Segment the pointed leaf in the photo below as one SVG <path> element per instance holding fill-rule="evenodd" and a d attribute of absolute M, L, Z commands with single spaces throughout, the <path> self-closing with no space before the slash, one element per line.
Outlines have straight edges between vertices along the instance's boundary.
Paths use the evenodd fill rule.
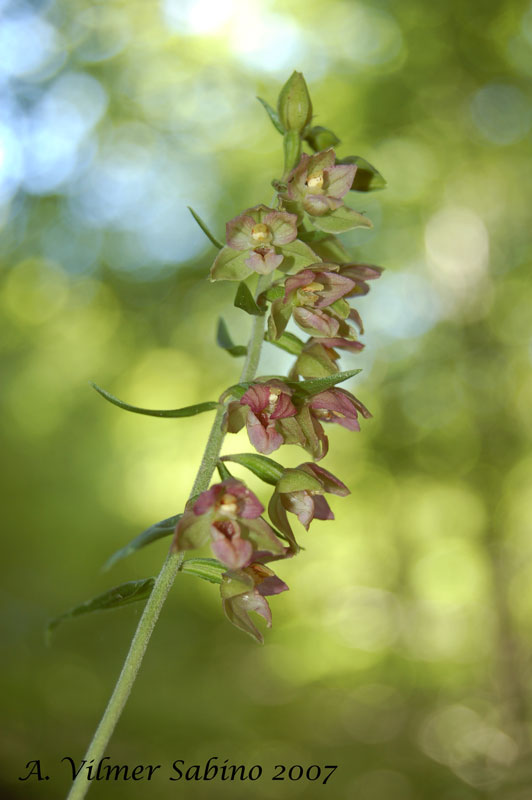
<path fill-rule="evenodd" d="M 136 551 L 158 540 L 174 533 L 177 523 L 183 514 L 178 514 L 158 522 L 152 525 L 123 547 L 117 551 L 108 559 L 104 565 L 103 570 L 106 571 L 119 561 Z"/>
<path fill-rule="evenodd" d="M 141 408 L 127 404 L 115 397 L 91 381 L 91 386 L 103 397 L 111 403 L 123 409 L 134 413 L 165 418 L 176 418 L 193 416 L 208 411 L 218 409 L 219 403 L 210 401 L 189 406 L 178 409 L 164 410 L 158 410 Z"/>
<path fill-rule="evenodd" d="M 214 236 L 210 231 L 207 226 L 198 214 L 189 206 L 187 206 L 188 209 L 198 225 L 213 245 L 219 249 L 222 249 L 224 245 L 217 239 Z"/>
<path fill-rule="evenodd" d="M 151 578 L 127 582 L 111 589 L 86 602 L 72 608 L 49 621 L 47 628 L 47 637 L 63 621 L 85 614 L 119 607 L 147 599 L 151 593 L 155 580 L 152 576 Z"/>
<path fill-rule="evenodd" d="M 325 377 L 307 379 L 299 382 L 287 381 L 288 385 L 295 389 L 295 393 L 301 397 L 309 397 L 326 390 L 356 375 L 362 371 L 360 368 L 352 370 L 341 372 Z"/>
<path fill-rule="evenodd" d="M 273 344 L 291 354 L 296 355 L 300 355 L 304 347 L 303 341 L 290 332 L 284 331 L 278 339 L 272 339 L 268 338 L 268 335 L 265 335 L 265 340 Z"/>
<path fill-rule="evenodd" d="M 279 116 L 275 110 L 264 100 L 260 97 L 257 97 L 257 99 L 262 105 L 266 111 L 272 123 L 278 132 L 284 135 L 284 129 L 280 121 Z"/>
<path fill-rule="evenodd" d="M 265 312 L 259 307 L 246 283 L 242 282 L 238 286 L 234 301 L 234 305 L 251 315 L 260 316 L 264 315 Z"/>
<path fill-rule="evenodd" d="M 367 192 L 382 189 L 386 187 L 386 181 L 377 169 L 362 157 L 356 156 L 350 156 L 336 162 L 339 164 L 356 164 L 357 168 L 351 190 Z"/>
<path fill-rule="evenodd" d="M 239 251 L 224 245 L 218 254 L 210 270 L 210 278 L 211 282 L 219 280 L 232 280 L 240 281 L 250 276 L 252 272 L 245 262 L 249 255 L 249 250 Z"/>
<path fill-rule="evenodd" d="M 279 267 L 282 272 L 287 272 L 292 270 L 297 271 L 314 263 L 321 262 L 321 258 L 303 241 L 297 239 L 292 242 L 277 248 L 279 252 L 284 256 L 283 260 Z"/>
<path fill-rule="evenodd" d="M 276 485 L 283 474 L 285 468 L 274 460 L 262 455 L 251 453 L 245 453 L 243 454 L 234 454 L 222 457 L 222 461 L 227 461 L 236 463 L 245 467 L 262 480 L 271 485 Z"/>
<path fill-rule="evenodd" d="M 215 559 L 209 558 L 191 558 L 184 561 L 180 567 L 180 571 L 186 574 L 190 574 L 212 583 L 218 584 L 222 584 L 222 575 L 227 571 L 227 567 Z"/>
<path fill-rule="evenodd" d="M 322 231 L 334 234 L 342 233 L 358 227 L 364 227 L 371 228 L 372 224 L 370 220 L 362 214 L 346 206 L 341 207 L 321 217 L 311 217 L 312 223 L 316 228 Z"/>
<path fill-rule="evenodd" d="M 218 320 L 216 339 L 218 345 L 232 356 L 237 357 L 246 355 L 247 351 L 247 347 L 243 345 L 235 345 L 232 341 L 225 321 L 220 317 Z"/>

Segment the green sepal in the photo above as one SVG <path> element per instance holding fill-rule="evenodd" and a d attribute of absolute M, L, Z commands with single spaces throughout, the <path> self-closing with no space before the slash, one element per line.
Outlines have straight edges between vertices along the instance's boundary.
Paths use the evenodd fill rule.
<path fill-rule="evenodd" d="M 363 158 L 358 156 L 349 156 L 338 161 L 337 164 L 355 164 L 357 167 L 351 190 L 365 192 L 379 190 L 385 188 L 387 183 L 381 174 L 376 168 Z"/>
<path fill-rule="evenodd" d="M 295 366 L 298 374 L 305 378 L 312 378 L 325 377 L 338 373 L 338 368 L 334 360 L 330 358 L 325 348 L 317 343 L 305 350 L 299 355 Z"/>
<path fill-rule="evenodd" d="M 272 123 L 276 129 L 280 134 L 284 135 L 284 129 L 279 118 L 277 111 L 272 108 L 265 100 L 258 96 L 257 99 L 262 105 L 266 111 Z"/>
<path fill-rule="evenodd" d="M 297 554 L 300 549 L 292 529 L 285 509 L 281 502 L 280 494 L 276 489 L 272 495 L 268 507 L 268 514 L 272 523 L 286 538 L 289 543 L 291 552 Z"/>
<path fill-rule="evenodd" d="M 245 453 L 241 454 L 234 454 L 222 457 L 221 462 L 227 461 L 236 463 L 246 468 L 266 483 L 275 486 L 284 473 L 284 467 L 272 459 L 262 455 L 251 453 Z"/>
<path fill-rule="evenodd" d="M 209 558 L 194 557 L 184 561 L 181 566 L 179 571 L 184 573 L 193 575 L 214 584 L 222 585 L 222 575 L 227 571 L 227 567 L 215 559 Z"/>
<path fill-rule="evenodd" d="M 245 282 L 241 282 L 238 286 L 234 301 L 234 306 L 243 310 L 250 315 L 259 316 L 264 316 L 265 311 L 259 307 L 252 294 L 249 288 Z"/>
<path fill-rule="evenodd" d="M 295 394 L 301 397 L 311 397 L 332 387 L 356 375 L 362 371 L 360 368 L 352 370 L 341 372 L 325 377 L 306 379 L 298 382 L 292 381 L 285 381 L 289 386 L 295 390 Z"/>
<path fill-rule="evenodd" d="M 47 640 L 55 628 L 63 621 L 89 613 L 116 608 L 147 599 L 151 593 L 156 578 L 151 577 L 143 580 L 130 581 L 108 590 L 94 598 L 76 606 L 49 621 L 46 630 Z"/>
<path fill-rule="evenodd" d="M 220 402 L 224 402 L 228 397 L 233 397 L 237 399 L 240 399 L 250 387 L 253 384 L 250 382 L 240 382 L 242 383 L 235 384 L 229 387 L 224 391 L 220 397 Z"/>
<path fill-rule="evenodd" d="M 321 258 L 304 242 L 299 239 L 295 240 L 287 244 L 277 248 L 277 249 L 284 257 L 278 269 L 283 272 L 288 272 L 292 270 L 297 272 L 305 267 L 318 262 L 321 262 Z"/>
<path fill-rule="evenodd" d="M 305 132 L 304 137 L 305 140 L 315 152 L 322 151 L 339 144 L 340 140 L 332 130 L 319 125 L 312 127 Z"/>
<path fill-rule="evenodd" d="M 213 245 L 219 249 L 222 249 L 224 246 L 210 231 L 205 223 L 197 213 L 189 206 L 187 206 L 188 209 L 196 222 L 200 228 Z"/>
<path fill-rule="evenodd" d="M 243 535 L 252 542 L 254 551 L 264 551 L 273 555 L 283 555 L 284 551 L 284 546 L 271 527 L 262 517 L 254 519 L 246 519 L 240 521 Z"/>
<path fill-rule="evenodd" d="M 302 491 L 316 491 L 322 494 L 323 490 L 322 484 L 316 478 L 304 471 L 296 468 L 290 468 L 285 470 L 282 476 L 277 483 L 277 492 L 284 493 Z"/>
<path fill-rule="evenodd" d="M 267 300 L 271 302 L 277 299 L 284 297 L 285 293 L 285 289 L 283 284 L 277 283 L 267 289 L 266 292 L 262 293 L 261 297 L 263 297 Z"/>
<path fill-rule="evenodd" d="M 233 249 L 228 246 L 224 246 L 220 251 L 211 267 L 210 274 L 210 278 L 211 282 L 221 280 L 242 281 L 251 275 L 252 271 L 245 263 L 249 255 L 249 250 L 242 251 Z"/>
<path fill-rule="evenodd" d="M 272 344 L 289 353 L 298 356 L 302 353 L 304 346 L 304 342 L 292 333 L 284 331 L 278 339 L 270 339 L 266 333 L 265 340 Z"/>
<path fill-rule="evenodd" d="M 270 314 L 268 320 L 268 336 L 271 341 L 276 341 L 283 334 L 292 314 L 292 303 L 286 303 L 280 298 L 271 304 Z"/>
<path fill-rule="evenodd" d="M 193 416 L 208 411 L 218 408 L 219 403 L 212 401 L 205 402 L 177 409 L 163 410 L 141 408 L 127 404 L 112 395 L 91 381 L 90 385 L 106 400 L 124 410 L 140 414 L 165 418 L 176 418 Z"/>
<path fill-rule="evenodd" d="M 313 243 L 313 247 L 320 257 L 325 261 L 336 262 L 336 263 L 349 262 L 351 259 L 349 252 L 335 235 L 328 234 L 323 234 L 325 238 Z M 322 234 L 319 230 L 315 233 Z"/>
<path fill-rule="evenodd" d="M 152 525 L 123 547 L 114 553 L 105 563 L 103 569 L 105 571 L 111 568 L 114 564 L 138 550 L 160 539 L 170 535 L 175 531 L 175 527 L 183 514 L 178 514 L 158 522 Z"/>
<path fill-rule="evenodd" d="M 333 303 L 329 307 L 333 312 L 335 316 L 342 320 L 344 320 L 349 316 L 351 309 L 348 302 L 344 298 L 340 298 Z"/>
<path fill-rule="evenodd" d="M 218 320 L 216 337 L 216 341 L 218 345 L 232 356 L 237 357 L 243 356 L 247 354 L 247 347 L 243 345 L 235 345 L 232 340 L 225 322 L 221 316 Z"/>
<path fill-rule="evenodd" d="M 226 567 L 224 576 L 221 582 L 221 595 L 222 599 L 229 599 L 253 591 L 254 587 L 254 582 L 252 577 L 241 570 L 230 571 Z"/>
<path fill-rule="evenodd" d="M 327 233 L 338 234 L 360 227 L 372 228 L 372 222 L 362 214 L 346 206 L 340 206 L 339 208 L 321 217 L 311 217 L 312 223 L 316 228 Z"/>
<path fill-rule="evenodd" d="M 187 511 L 181 520 L 172 544 L 172 549 L 174 552 L 198 549 L 204 545 L 209 541 L 211 529 L 211 516 L 208 514 L 197 515 L 192 511 Z"/>
<path fill-rule="evenodd" d="M 298 232 L 298 238 L 302 241 L 306 243 L 318 243 L 326 240 L 330 238 L 330 235 L 324 232 L 316 230 L 312 230 L 306 231 L 307 230 Z"/>

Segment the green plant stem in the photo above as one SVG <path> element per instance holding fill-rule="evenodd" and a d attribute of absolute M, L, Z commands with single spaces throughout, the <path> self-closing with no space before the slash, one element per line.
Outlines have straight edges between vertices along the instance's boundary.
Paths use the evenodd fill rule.
<path fill-rule="evenodd" d="M 121 672 L 110 699 L 84 758 L 87 763 L 94 759 L 94 765 L 102 758 L 131 691 L 153 630 L 165 601 L 183 561 L 183 554 L 170 552 L 167 557 L 157 578 L 138 625 Z M 198 472 L 191 491 L 190 497 L 207 489 L 213 475 L 225 435 L 222 426 L 222 422 L 226 407 L 224 403 L 218 409 L 209 436 Z M 253 320 L 253 326 L 247 349 L 247 355 L 239 381 L 250 381 L 255 375 L 259 362 L 264 330 L 264 316 L 255 316 Z M 86 795 L 92 782 L 88 780 L 85 773 L 81 771 L 75 780 L 66 800 L 82 800 Z M 271 280 L 271 275 L 261 275 L 257 284 L 256 297 L 267 288 Z"/>

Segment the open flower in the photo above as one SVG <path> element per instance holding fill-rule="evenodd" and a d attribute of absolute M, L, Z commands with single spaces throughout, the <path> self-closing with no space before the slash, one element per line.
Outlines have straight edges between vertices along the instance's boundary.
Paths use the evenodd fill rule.
<path fill-rule="evenodd" d="M 235 626 L 251 635 L 259 642 L 263 643 L 263 637 L 250 618 L 250 612 L 255 612 L 265 619 L 268 627 L 271 627 L 272 618 L 270 609 L 265 597 L 281 593 L 289 588 L 272 570 L 260 563 L 252 563 L 245 568 L 224 573 L 220 588 L 223 608 L 227 617 Z"/>
<path fill-rule="evenodd" d="M 308 407 L 313 418 L 319 422 L 335 422 L 352 431 L 360 431 L 360 426 L 358 420 L 359 413 L 366 419 L 372 416 L 368 410 L 355 396 L 343 389 L 334 387 L 314 395 L 308 402 Z"/>
<path fill-rule="evenodd" d="M 211 548 L 216 557 L 224 564 L 233 569 L 245 567 L 253 560 L 265 556 L 282 556 L 285 552 L 285 547 L 265 520 L 261 518 L 264 508 L 254 494 L 240 481 L 233 479 L 227 479 L 204 492 L 187 508 L 177 525 L 172 548 L 180 551 L 199 548 L 211 540 Z"/>
<path fill-rule="evenodd" d="M 337 209 L 343 205 L 342 197 L 351 189 L 357 166 L 350 164 L 335 166 L 335 151 L 331 148 L 311 156 L 303 154 L 299 163 L 290 173 L 287 181 L 286 196 L 288 200 L 301 205 L 306 212 L 313 216 L 321 216 Z"/>
<path fill-rule="evenodd" d="M 272 209 L 262 205 L 249 209 L 226 224 L 226 236 L 227 246 L 221 249 L 211 269 L 211 280 L 221 279 L 240 280 L 253 272 L 264 274 L 270 273 L 280 266 L 284 259 L 283 246 L 290 244 L 297 238 L 297 215 Z"/>
<path fill-rule="evenodd" d="M 316 377 L 325 377 L 339 372 L 337 362 L 341 355 L 334 348 L 345 349 L 351 352 L 359 352 L 364 349 L 363 343 L 340 338 L 321 338 L 311 337 L 304 345 L 290 373 L 291 379 L 297 379 L 299 375 L 305 378 Z"/>
<path fill-rule="evenodd" d="M 323 495 L 327 493 L 345 496 L 350 493 L 348 487 L 331 473 L 316 464 L 309 462 L 301 465 L 295 469 L 287 469 L 277 484 L 275 491 L 270 501 L 268 511 L 273 523 L 286 535 L 291 544 L 293 549 L 298 548 L 288 520 L 286 512 L 294 513 L 307 531 L 313 519 L 328 520 L 334 519 L 334 515 Z"/>
<path fill-rule="evenodd" d="M 355 338 L 354 333 L 345 320 L 349 318 L 351 310 L 345 299 L 356 290 L 356 282 L 347 275 L 340 274 L 340 266 L 332 263 L 318 263 L 305 268 L 294 275 L 287 277 L 284 284 L 284 296 L 277 299 L 272 303 L 269 325 L 270 336 L 275 339 L 282 334 L 291 316 L 301 329 L 312 336 L 319 337 L 328 337 Z"/>
<path fill-rule="evenodd" d="M 255 383 L 248 389 L 239 401 L 230 403 L 228 410 L 228 432 L 236 432 L 246 425 L 249 437 L 251 442 L 258 452 L 268 454 L 279 448 L 290 434 L 294 426 L 288 421 L 297 414 L 297 410 L 291 400 L 292 390 L 282 382 L 276 379 L 263 383 Z"/>

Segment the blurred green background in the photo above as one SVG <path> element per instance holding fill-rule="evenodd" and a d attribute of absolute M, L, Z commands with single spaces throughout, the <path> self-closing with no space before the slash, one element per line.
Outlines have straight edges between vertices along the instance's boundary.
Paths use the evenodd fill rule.
<path fill-rule="evenodd" d="M 134 606 L 64 624 L 47 649 L 42 634 L 47 618 L 120 582 L 157 573 L 169 542 L 161 541 L 102 574 L 105 558 L 148 525 L 183 509 L 212 417 L 164 421 L 127 414 L 105 403 L 87 385 L 91 379 L 133 404 L 165 408 L 213 399 L 238 376 L 239 364 L 213 345 L 216 319 L 223 312 L 238 342 L 246 338 L 250 320 L 231 306 L 233 287 L 205 282 L 214 251 L 185 209 L 191 204 L 221 237 L 225 221 L 249 206 L 272 200 L 270 182 L 282 169 L 281 140 L 254 97 L 259 94 L 272 103 L 293 68 L 305 72 L 319 124 L 331 126 L 343 140 L 338 155 L 359 154 L 375 164 L 388 180 L 388 189 L 349 200 L 373 219 L 375 228 L 343 237 L 359 260 L 386 266 L 385 275 L 357 305 L 366 322 L 365 351 L 342 359 L 344 368 L 362 366 L 363 374 L 348 385 L 375 414 L 358 435 L 330 428 L 331 451 L 324 464 L 352 487 L 352 496 L 334 501 L 337 523 L 314 523 L 299 557 L 277 569 L 292 591 L 272 600 L 274 625 L 261 648 L 223 619 L 216 587 L 179 576 L 155 632 L 139 678 L 108 752 L 117 763 L 196 764 L 213 755 L 233 763 L 262 764 L 267 777 L 253 784 L 210 783 L 94 784 L 91 798 L 329 797 L 362 800 L 528 800 L 532 795 L 530 736 L 532 590 L 531 487 L 532 329 L 530 263 L 532 8 L 527 2 L 288 0 L 187 0 L 83 2 L 79 0 L 0 0 L 0 308 L 3 549 L 2 798 L 62 798 L 69 782 L 62 756 L 81 758 L 119 671 L 141 610 Z M 274 764 L 339 764 L 328 785 L 269 780 Z M 18 782 L 27 760 L 41 758 L 49 782 Z M 266 344 L 261 372 L 280 372 L 291 359 Z M 292 466 L 307 458 L 295 447 L 279 455 Z M 245 435 L 226 441 L 227 452 L 247 449 Z"/>

